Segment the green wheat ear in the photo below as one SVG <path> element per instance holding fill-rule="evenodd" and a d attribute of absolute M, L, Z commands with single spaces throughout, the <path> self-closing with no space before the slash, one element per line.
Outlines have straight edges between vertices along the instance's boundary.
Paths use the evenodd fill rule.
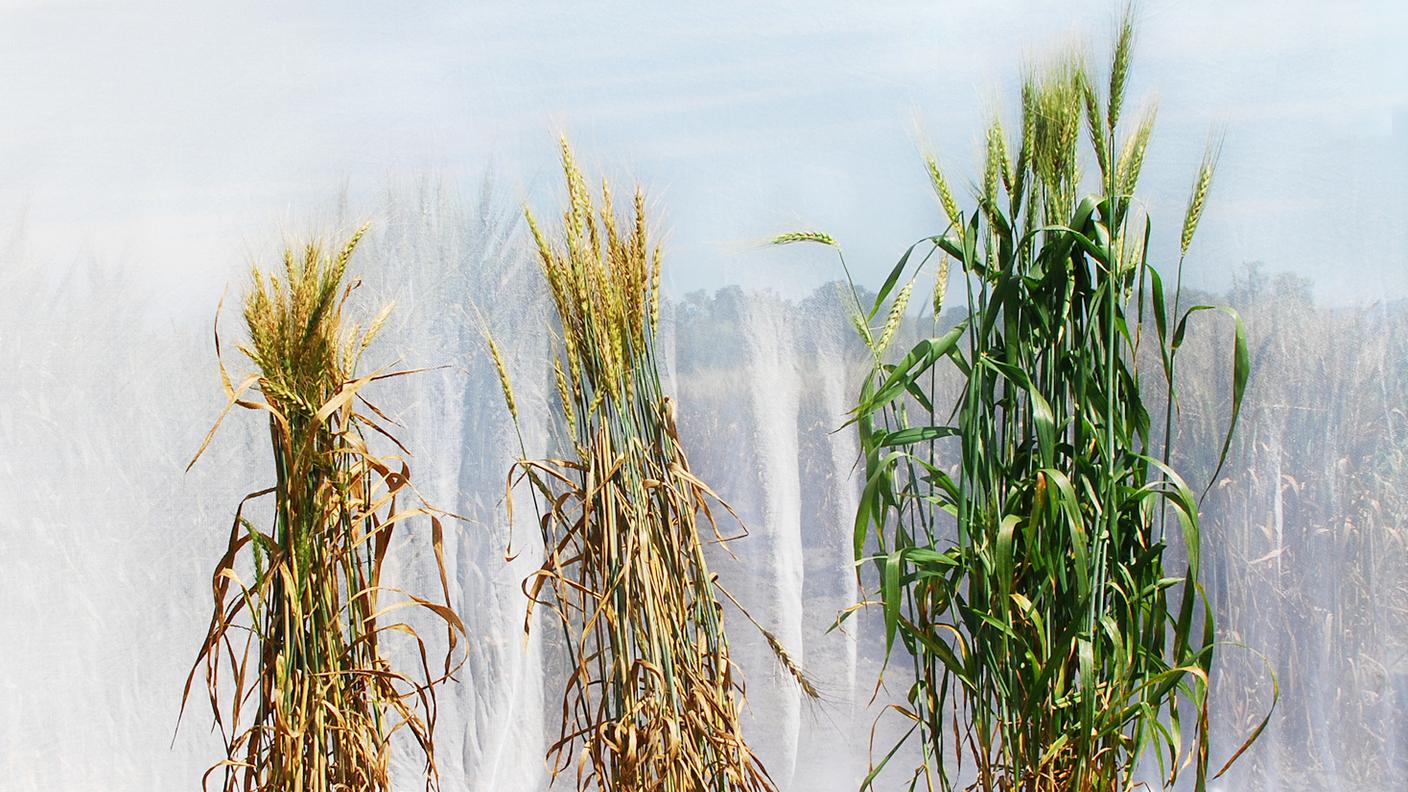
<path fill-rule="evenodd" d="M 815 243 L 833 247 L 839 247 L 833 237 L 822 232 L 812 231 L 802 231 L 784 233 L 772 238 L 769 243 L 773 245 L 785 245 L 806 242 Z"/>
<path fill-rule="evenodd" d="M 517 406 L 506 365 L 494 336 L 486 329 L 483 334 L 501 389 L 503 397 L 512 419 L 516 422 L 518 418 Z"/>
<path fill-rule="evenodd" d="M 949 258 L 944 258 L 939 264 L 935 280 L 935 285 L 932 298 L 933 317 L 936 321 L 942 313 L 943 302 L 947 289 L 950 270 L 950 262 Z"/>
<path fill-rule="evenodd" d="M 1093 82 L 1088 75 L 1084 75 L 1081 83 L 1082 97 L 1085 111 L 1086 127 L 1101 173 L 1102 179 L 1109 179 L 1109 142 L 1106 130 L 1102 124 L 1099 97 Z"/>
<path fill-rule="evenodd" d="M 1193 185 L 1185 212 L 1180 239 L 1180 256 L 1186 255 L 1203 213 L 1222 145 L 1222 139 L 1219 134 L 1209 141 L 1205 149 L 1202 161 Z"/>
<path fill-rule="evenodd" d="M 1117 127 L 1128 79 L 1134 39 L 1133 8 L 1132 2 L 1123 12 L 1119 26 L 1111 66 L 1107 115 L 1108 129 L 1112 131 Z"/>
<path fill-rule="evenodd" d="M 952 192 L 935 156 L 925 155 L 925 162 L 932 186 L 939 199 L 943 211 L 948 220 L 957 230 L 957 234 L 961 237 L 963 233 L 963 220 Z"/>
<path fill-rule="evenodd" d="M 1157 113 L 1157 108 L 1151 106 L 1143 115 L 1135 131 L 1126 142 L 1117 161 L 1116 174 L 1116 184 L 1122 195 L 1128 196 L 1134 193 L 1142 168 L 1152 134 Z"/>
<path fill-rule="evenodd" d="M 902 321 L 914 287 L 914 281 L 910 280 L 902 287 L 892 304 L 878 341 L 875 346 L 875 353 L 882 356 L 894 337 Z"/>

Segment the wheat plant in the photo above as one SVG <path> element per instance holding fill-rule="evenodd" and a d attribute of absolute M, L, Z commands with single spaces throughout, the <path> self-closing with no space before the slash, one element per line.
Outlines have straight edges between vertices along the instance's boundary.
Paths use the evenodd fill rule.
<path fill-rule="evenodd" d="M 554 778 L 575 766 L 577 788 L 632 792 L 722 792 L 774 790 L 766 770 L 744 739 L 741 724 L 742 689 L 724 628 L 723 591 L 706 563 L 705 540 L 723 538 L 714 512 L 725 508 L 706 484 L 692 474 L 677 432 L 673 402 L 662 392 L 655 350 L 660 298 L 661 254 L 647 239 L 644 197 L 638 189 L 632 200 L 633 215 L 619 219 L 608 187 L 603 184 L 599 209 L 564 140 L 562 158 L 569 199 L 560 240 L 551 240 L 530 211 L 526 214 L 562 333 L 552 370 L 567 450 L 565 458 L 521 461 L 514 478 L 532 483 L 545 549 L 544 565 L 524 586 L 533 604 L 552 609 L 564 629 L 570 666 L 563 697 L 561 734 L 549 751 Z M 507 405 L 517 421 L 517 407 L 497 343 L 488 343 L 499 370 Z M 765 632 L 769 645 L 805 689 L 815 692 L 777 640 Z"/>
<path fill-rule="evenodd" d="M 1217 479 L 1235 428 L 1250 368 L 1244 330 L 1236 312 L 1213 305 L 1181 306 L 1181 265 L 1204 210 L 1217 157 L 1210 147 L 1183 216 L 1175 282 L 1168 291 L 1150 253 L 1152 222 L 1134 195 L 1153 129 L 1153 110 L 1121 124 L 1134 33 L 1127 17 L 1118 33 L 1106 88 L 1098 85 L 1079 57 L 1068 57 L 1024 81 L 1019 136 L 1012 142 L 998 122 L 987 131 L 984 166 L 970 211 L 961 207 L 936 160 L 927 165 L 948 229 L 909 247 L 869 306 L 855 298 L 856 325 L 875 361 L 853 412 L 864 455 L 865 483 L 855 523 L 855 556 L 875 569 L 887 651 L 910 658 L 915 681 L 899 711 L 923 753 L 908 788 L 1038 792 L 1121 792 L 1138 786 L 1140 761 L 1151 760 L 1168 786 L 1190 771 L 1198 791 L 1209 780 L 1209 681 L 1217 646 L 1214 615 L 1201 584 L 1199 493 L 1171 466 L 1169 453 L 1177 407 L 1176 360 L 1191 320 L 1221 311 L 1233 326 L 1230 412 L 1210 478 Z M 935 260 L 934 333 L 900 356 L 889 352 L 918 277 Z M 938 324 L 951 266 L 967 302 L 955 326 Z M 962 389 L 951 409 L 940 401 L 935 382 L 943 366 L 956 369 Z M 898 747 L 876 758 L 862 788 L 874 788 Z M 1079 159 L 1088 149 L 1099 168 L 1089 195 Z M 1146 402 L 1146 377 L 1168 394 L 1165 410 Z M 779 239 L 835 245 L 833 239 L 792 237 Z"/>
<path fill-rule="evenodd" d="M 227 548 L 212 577 L 214 612 L 182 695 L 183 708 L 197 673 L 203 669 L 209 700 L 227 755 L 206 774 L 204 784 L 218 777 L 225 792 L 383 792 L 389 789 L 393 734 L 403 733 L 424 754 L 426 788 L 438 787 L 434 745 L 436 687 L 451 677 L 463 631 L 461 619 L 444 603 L 401 592 L 382 583 L 383 568 L 395 529 L 426 521 L 443 588 L 445 581 L 440 514 L 421 502 L 412 487 L 405 452 L 389 433 L 388 419 L 363 396 L 370 383 L 409 372 L 357 372 L 359 361 L 389 313 L 389 305 L 363 329 L 343 315 L 354 284 L 344 282 L 347 267 L 362 230 L 330 256 L 317 245 L 286 251 L 281 274 L 255 270 L 243 309 L 249 340 L 239 348 L 258 370 L 236 385 L 220 363 L 228 403 L 196 455 L 199 460 L 220 424 L 235 406 L 263 414 L 268 422 L 275 481 L 270 487 L 248 495 L 237 508 Z M 417 618 L 446 627 L 444 662 L 433 668 L 428 647 L 415 626 Z M 410 640 L 417 663 L 410 669 L 396 668 L 386 659 L 388 639 Z M 271 520 L 265 527 L 245 515 L 249 503 L 271 497 Z M 385 456 L 373 448 L 389 441 L 399 453 Z"/>

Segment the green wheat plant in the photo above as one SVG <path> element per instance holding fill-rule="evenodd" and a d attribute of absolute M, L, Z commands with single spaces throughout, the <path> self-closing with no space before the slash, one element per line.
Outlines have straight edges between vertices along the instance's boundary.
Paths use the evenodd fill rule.
<path fill-rule="evenodd" d="M 998 122 L 987 131 L 984 167 L 970 211 L 961 207 L 936 160 L 926 163 L 948 228 L 909 247 L 869 306 L 855 296 L 855 325 L 874 358 L 853 413 L 864 456 L 865 481 L 855 523 L 854 550 L 861 568 L 875 568 L 887 658 L 909 657 L 915 682 L 896 709 L 910 724 L 904 742 L 918 740 L 921 758 L 908 788 L 1028 792 L 1120 792 L 1139 786 L 1135 771 L 1150 757 L 1169 786 L 1190 769 L 1199 791 L 1209 779 L 1209 681 L 1217 645 L 1214 616 L 1201 584 L 1199 496 L 1170 464 L 1170 438 L 1177 410 L 1176 361 L 1190 321 L 1210 311 L 1226 313 L 1234 329 L 1230 414 L 1212 478 L 1219 476 L 1237 421 L 1250 366 L 1241 318 L 1229 308 L 1181 304 L 1181 266 L 1204 210 L 1217 156 L 1212 146 L 1197 174 L 1178 238 L 1177 276 L 1168 291 L 1150 255 L 1152 223 L 1134 194 L 1153 128 L 1153 111 L 1122 124 L 1133 32 L 1127 17 L 1119 30 L 1107 88 L 1099 87 L 1078 57 L 1068 57 L 1024 81 L 1019 136 L 1012 142 Z M 934 332 L 901 355 L 891 351 L 921 278 L 932 260 Z M 966 300 L 963 319 L 949 328 L 938 323 L 951 269 Z M 940 369 L 956 371 L 960 390 L 951 409 L 939 401 Z M 861 787 L 871 789 L 900 746 L 876 758 Z M 1088 146 L 1099 170 L 1087 195 L 1079 158 Z M 1145 402 L 1147 377 L 1168 394 L 1166 406 Z M 828 236 L 779 237 L 836 246 Z"/>
<path fill-rule="evenodd" d="M 363 329 L 345 318 L 344 309 L 355 283 L 345 283 L 346 268 L 364 228 L 331 256 L 316 245 L 285 253 L 281 274 L 255 270 L 243 309 L 249 341 L 239 348 L 258 370 L 236 385 L 220 362 L 228 403 L 196 455 L 198 460 L 222 422 L 236 406 L 267 417 L 275 481 L 272 486 L 246 496 L 236 511 L 227 548 L 213 574 L 214 613 L 183 692 L 183 709 L 201 668 L 227 756 L 206 773 L 204 784 L 219 776 L 225 792 L 383 792 L 388 789 L 393 734 L 404 733 L 424 755 L 426 788 L 438 787 L 433 740 L 437 686 L 450 678 L 464 625 L 448 605 L 440 515 L 417 498 L 404 456 L 377 454 L 367 437 L 397 445 L 382 413 L 363 398 L 372 382 L 410 372 L 357 373 L 358 363 L 390 312 L 389 305 Z M 415 518 L 427 520 L 444 595 L 442 603 L 399 591 L 381 582 L 392 534 Z M 446 628 L 444 665 L 434 670 L 412 612 Z M 411 641 L 418 661 L 412 669 L 393 668 L 383 644 L 397 636 Z M 272 497 L 272 522 L 265 528 L 244 515 L 250 501 Z"/>
<path fill-rule="evenodd" d="M 706 564 L 704 532 L 722 541 L 714 510 L 725 508 L 706 484 L 692 474 L 677 433 L 673 402 L 662 392 L 655 347 L 660 305 L 661 254 L 647 239 L 644 195 L 635 192 L 632 217 L 618 218 L 609 189 L 603 184 L 599 211 L 565 140 L 561 152 L 569 199 L 559 241 L 550 240 L 530 210 L 527 215 L 546 283 L 560 321 L 561 341 L 552 361 L 559 420 L 567 438 L 567 458 L 520 461 L 513 479 L 530 482 L 546 552 L 541 569 L 524 584 L 532 605 L 550 608 L 564 628 L 569 669 L 563 697 L 561 735 L 548 752 L 554 778 L 576 765 L 577 788 L 630 792 L 720 792 L 774 790 L 766 770 L 745 741 L 741 727 L 742 689 L 724 628 L 723 591 Z M 497 342 L 488 339 L 510 413 L 517 422 L 518 409 Z M 808 692 L 816 692 L 774 637 L 764 632 L 779 659 Z"/>

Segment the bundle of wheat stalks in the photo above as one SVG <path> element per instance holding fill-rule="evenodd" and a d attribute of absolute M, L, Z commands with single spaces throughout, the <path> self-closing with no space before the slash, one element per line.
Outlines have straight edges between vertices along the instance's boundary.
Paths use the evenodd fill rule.
<path fill-rule="evenodd" d="M 236 406 L 267 414 L 276 479 L 272 487 L 247 495 L 237 510 L 227 549 L 213 576 L 214 613 L 183 695 L 183 705 L 203 664 L 210 702 L 227 754 L 204 778 L 222 773 L 226 792 L 356 792 L 389 790 L 390 739 L 403 729 L 424 753 L 427 788 L 438 785 L 433 746 L 436 685 L 449 678 L 462 623 L 448 606 L 448 589 L 442 604 L 405 594 L 388 603 L 381 575 L 394 529 L 414 516 L 428 519 L 442 586 L 446 589 L 439 516 L 413 495 L 408 467 L 400 456 L 380 456 L 367 445 L 369 432 L 391 440 L 382 413 L 362 398 L 363 388 L 373 381 L 402 373 L 357 375 L 357 364 L 390 311 L 384 309 L 365 330 L 344 320 L 343 311 L 353 286 L 343 284 L 347 265 L 362 230 L 332 257 L 310 244 L 301 255 L 286 251 L 282 276 L 255 271 L 244 310 L 250 341 L 240 348 L 259 370 L 236 386 L 220 364 L 229 403 L 196 456 L 200 457 L 223 418 Z M 427 661 L 427 646 L 411 624 L 388 615 L 407 607 L 447 627 L 444 667 L 433 672 Z M 413 673 L 394 669 L 383 654 L 382 640 L 389 632 L 409 636 L 421 661 Z M 248 501 L 272 494 L 272 525 L 265 530 L 243 516 Z M 415 498 L 416 507 L 398 508 L 401 497 Z M 246 398 L 256 388 L 263 400 Z"/>
<path fill-rule="evenodd" d="M 561 738 L 549 749 L 555 777 L 576 762 L 579 789 L 684 791 L 771 790 L 774 784 L 743 738 L 740 725 L 741 689 L 730 657 L 716 581 L 709 572 L 699 531 L 705 523 L 721 539 L 710 504 L 715 494 L 692 473 L 678 439 L 671 400 L 662 393 L 655 355 L 655 333 L 659 318 L 660 251 L 647 242 L 643 194 L 634 195 L 634 219 L 623 229 L 604 185 L 599 214 L 565 141 L 562 150 L 569 199 L 560 246 L 550 241 L 529 211 L 542 269 L 561 322 L 562 344 L 553 361 L 562 417 L 575 457 L 521 462 L 515 469 L 534 486 L 546 556 L 540 571 L 525 584 L 532 601 L 552 608 L 566 629 L 571 669 L 564 696 Z M 505 395 L 517 421 L 512 389 L 504 375 Z M 491 339 L 491 349 L 503 375 L 502 362 Z"/>

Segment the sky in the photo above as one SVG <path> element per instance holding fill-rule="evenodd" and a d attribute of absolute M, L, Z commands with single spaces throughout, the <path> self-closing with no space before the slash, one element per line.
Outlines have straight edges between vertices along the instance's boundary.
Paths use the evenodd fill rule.
<path fill-rule="evenodd" d="M 189 3 L 0 0 L 0 240 L 2 253 L 61 266 L 81 261 L 124 269 L 165 302 L 209 312 L 211 296 L 284 238 L 321 233 L 340 195 L 375 223 L 377 200 L 392 185 L 431 174 L 473 193 L 491 175 L 500 200 L 554 210 L 559 202 L 555 137 L 566 132 L 589 172 L 644 186 L 666 247 L 668 289 L 675 294 L 733 284 L 797 295 L 839 276 L 835 262 L 814 249 L 770 249 L 761 243 L 784 230 L 821 229 L 840 239 L 861 281 L 877 283 L 910 242 L 943 229 L 919 153 L 934 150 L 954 183 L 968 185 L 978 174 L 982 131 L 992 113 L 1015 116 L 1015 90 L 1024 69 L 1080 46 L 1102 72 L 1120 5 L 1116 1 L 714 4 L 425 2 Z M 1308 276 L 1325 303 L 1360 303 L 1408 297 L 1408 8 L 1400 2 L 1145 1 L 1137 4 L 1138 39 L 1130 98 L 1158 102 L 1159 119 L 1142 186 L 1167 256 L 1205 143 L 1215 129 L 1225 134 L 1217 182 L 1187 267 L 1191 284 L 1222 289 L 1246 262 Z"/>

